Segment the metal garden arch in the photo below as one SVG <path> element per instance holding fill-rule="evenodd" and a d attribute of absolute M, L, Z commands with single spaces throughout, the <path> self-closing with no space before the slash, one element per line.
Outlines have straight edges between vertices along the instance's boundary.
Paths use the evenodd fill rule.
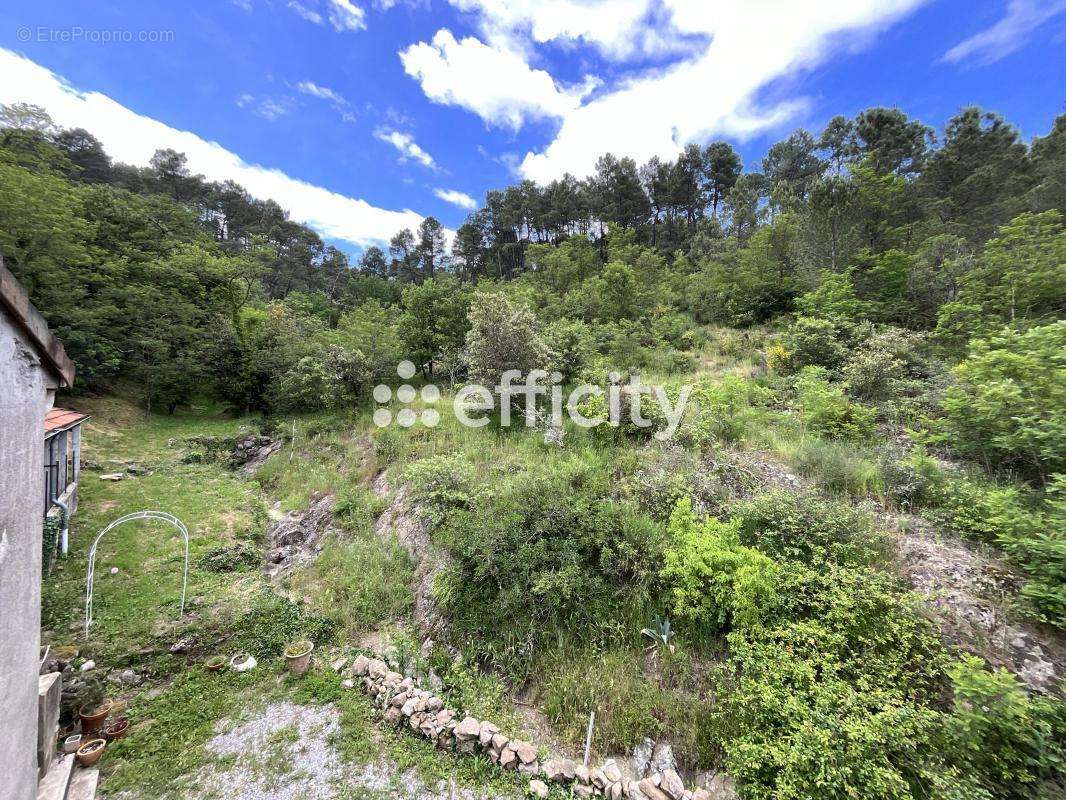
<path fill-rule="evenodd" d="M 182 534 L 184 541 L 184 566 L 182 584 L 181 602 L 179 616 L 183 616 L 186 594 L 189 560 L 189 535 L 186 526 L 176 517 L 166 512 L 146 510 L 125 515 L 112 522 L 99 533 L 91 545 L 88 558 L 89 562 L 86 579 L 85 624 L 84 630 L 87 638 L 92 621 L 93 597 L 93 587 L 95 568 L 95 561 L 98 545 L 103 536 L 116 527 L 127 522 L 140 519 L 154 519 L 164 521 L 176 527 Z"/>

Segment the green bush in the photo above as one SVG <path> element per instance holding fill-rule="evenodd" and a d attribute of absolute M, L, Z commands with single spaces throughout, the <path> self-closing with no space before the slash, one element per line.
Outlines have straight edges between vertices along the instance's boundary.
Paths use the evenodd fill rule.
<path fill-rule="evenodd" d="M 802 370 L 795 381 L 796 401 L 803 423 L 809 430 L 836 438 L 854 440 L 869 439 L 875 431 L 876 410 L 851 401 L 841 388 L 828 382 L 824 368 L 808 367 Z"/>
<path fill-rule="evenodd" d="M 797 371 L 806 366 L 819 366 L 831 369 L 838 367 L 844 360 L 846 353 L 846 348 L 837 325 L 829 320 L 815 317 L 801 316 L 796 319 L 786 332 L 782 341 L 783 353 L 778 360 L 778 365 L 786 371 Z"/>
<path fill-rule="evenodd" d="M 807 564 L 866 564 L 880 560 L 884 551 L 883 535 L 875 529 L 871 515 L 849 503 L 778 491 L 764 494 L 738 506 L 734 511 L 741 521 L 740 536 L 742 543 L 756 548 L 779 561 L 797 561 Z"/>
<path fill-rule="evenodd" d="M 326 643 L 334 636 L 335 624 L 326 618 L 308 611 L 300 604 L 279 595 L 268 589 L 264 589 L 263 593 L 252 607 L 238 618 L 235 624 L 237 646 L 260 659 L 279 656 L 287 644 L 300 639 L 308 639 L 318 644 Z"/>
<path fill-rule="evenodd" d="M 740 521 L 722 522 L 712 517 L 699 521 L 693 511 L 691 503 L 687 498 L 677 503 L 668 525 L 669 546 L 666 551 L 662 578 L 669 588 L 673 613 L 695 630 L 712 634 L 724 628 L 757 626 L 769 607 L 776 602 L 774 564 L 767 556 L 739 542 Z"/>
<path fill-rule="evenodd" d="M 1066 406 L 1066 320 L 1020 332 L 1007 330 L 987 340 L 973 342 L 968 358 L 955 369 L 956 385 L 949 387 L 942 401 L 946 440 L 957 452 L 980 459 L 989 467 L 1015 467 L 1027 474 L 1045 478 L 1054 472 L 1066 472 L 1066 416 L 1061 412 Z"/>
<path fill-rule="evenodd" d="M 473 466 L 463 453 L 455 454 L 434 456 L 414 462 L 403 472 L 403 480 L 411 484 L 414 496 L 422 505 L 431 520 L 439 523 L 450 511 L 473 508 L 479 492 L 474 483 Z"/>

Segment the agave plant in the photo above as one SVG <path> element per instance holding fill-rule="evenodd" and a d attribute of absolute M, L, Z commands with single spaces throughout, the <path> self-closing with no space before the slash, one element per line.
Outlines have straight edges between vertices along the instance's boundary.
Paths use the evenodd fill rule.
<path fill-rule="evenodd" d="M 675 645 L 671 644 L 671 640 L 675 635 L 673 631 L 669 620 L 656 615 L 652 627 L 645 628 L 641 630 L 642 635 L 651 640 L 651 644 L 648 647 L 649 650 L 656 649 L 663 649 L 668 650 L 671 654 L 675 652 Z"/>

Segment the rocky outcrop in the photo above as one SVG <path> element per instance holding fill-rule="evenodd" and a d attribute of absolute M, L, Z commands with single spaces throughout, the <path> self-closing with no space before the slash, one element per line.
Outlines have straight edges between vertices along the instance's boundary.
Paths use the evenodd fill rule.
<path fill-rule="evenodd" d="M 269 544 L 266 556 L 266 571 L 272 578 L 287 572 L 314 559 L 321 550 L 327 536 L 338 531 L 334 524 L 333 511 L 335 500 L 332 496 L 313 495 L 313 502 L 304 512 L 293 512 L 270 523 L 267 531 Z"/>
<path fill-rule="evenodd" d="M 421 687 L 415 679 L 391 670 L 385 661 L 361 655 L 352 664 L 352 679 L 345 684 L 354 687 L 357 681 L 377 707 L 381 709 L 386 723 L 398 727 L 404 727 L 434 743 L 439 748 L 472 755 L 483 754 L 502 769 L 529 776 L 528 792 L 534 797 L 545 798 L 550 795 L 550 784 L 562 785 L 576 798 L 599 796 L 620 800 L 726 800 L 733 797 L 731 784 L 719 783 L 720 793 L 714 794 L 707 788 L 686 789 L 680 776 L 672 766 L 660 771 L 650 772 L 639 780 L 627 779 L 616 762 L 610 759 L 594 769 L 567 758 L 550 756 L 542 759 L 540 751 L 534 743 L 506 736 L 494 723 L 468 716 L 461 716 L 447 707 L 441 697 Z M 648 767 L 674 762 L 668 748 L 654 748 L 648 760 Z"/>
<path fill-rule="evenodd" d="M 232 465 L 239 468 L 245 474 L 253 474 L 267 459 L 281 448 L 283 443 L 266 436 L 252 434 L 237 440 L 231 453 L 230 458 Z"/>

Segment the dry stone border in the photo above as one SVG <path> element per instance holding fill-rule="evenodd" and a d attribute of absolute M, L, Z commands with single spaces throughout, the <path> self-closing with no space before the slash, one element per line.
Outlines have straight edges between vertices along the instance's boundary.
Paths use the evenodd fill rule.
<path fill-rule="evenodd" d="M 390 669 L 385 661 L 361 655 L 352 663 L 353 674 L 373 702 L 384 711 L 384 719 L 389 725 L 404 726 L 433 742 L 439 748 L 468 754 L 483 753 L 503 769 L 530 776 L 528 791 L 533 797 L 548 798 L 551 783 L 569 786 L 573 796 L 579 798 L 598 796 L 619 800 L 714 800 L 717 795 L 703 788 L 686 789 L 681 778 L 673 768 L 654 773 L 640 780 L 626 780 L 616 762 L 611 759 L 593 770 L 570 759 L 550 757 L 541 762 L 537 746 L 531 743 L 507 737 L 495 724 L 468 716 L 461 719 L 435 694 L 418 686 L 415 680 Z M 350 688 L 356 684 L 354 680 L 345 682 Z"/>

